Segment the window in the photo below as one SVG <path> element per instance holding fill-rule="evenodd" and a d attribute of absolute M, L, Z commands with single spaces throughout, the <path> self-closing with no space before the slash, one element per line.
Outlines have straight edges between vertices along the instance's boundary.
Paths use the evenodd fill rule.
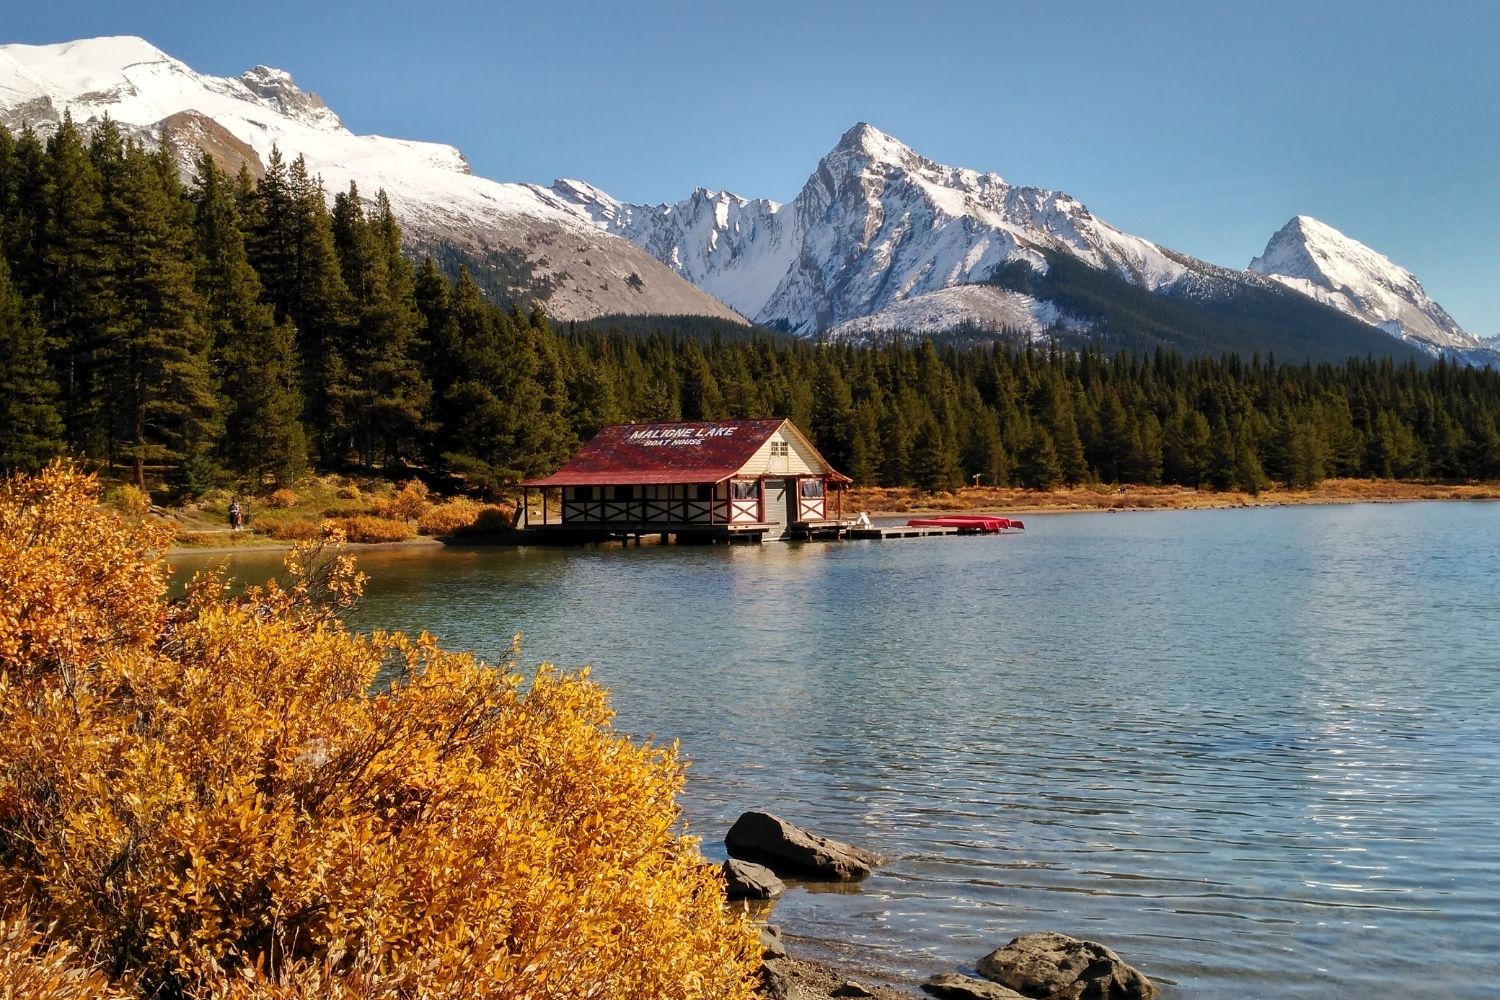
<path fill-rule="evenodd" d="M 712 499 L 713 488 L 711 484 L 696 484 L 693 488 L 693 499 L 700 501 L 708 501 Z"/>
<path fill-rule="evenodd" d="M 771 443 L 770 457 L 787 457 L 789 454 L 789 447 L 787 442 L 782 440 L 773 440 Z"/>
<path fill-rule="evenodd" d="M 809 499 L 822 498 L 824 495 L 824 484 L 822 480 L 814 479 L 804 479 L 800 481 L 800 493 L 801 497 Z"/>
<path fill-rule="evenodd" d="M 632 487 L 628 486 L 620 486 L 618 485 L 613 487 L 613 494 L 612 499 L 616 501 L 622 501 L 632 499 Z"/>
<path fill-rule="evenodd" d="M 746 481 L 733 481 L 732 486 L 732 497 L 737 500 L 758 499 L 760 495 L 760 482 L 756 479 Z"/>

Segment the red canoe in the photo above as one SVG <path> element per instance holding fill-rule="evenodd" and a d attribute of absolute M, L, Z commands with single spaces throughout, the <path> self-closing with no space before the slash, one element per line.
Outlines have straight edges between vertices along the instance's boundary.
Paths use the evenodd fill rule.
<path fill-rule="evenodd" d="M 928 517 L 912 519 L 907 522 L 908 527 L 944 527 L 980 533 L 997 533 L 1012 529 L 1024 529 L 1024 523 L 1020 520 L 995 515 L 973 514 L 945 514 Z"/>

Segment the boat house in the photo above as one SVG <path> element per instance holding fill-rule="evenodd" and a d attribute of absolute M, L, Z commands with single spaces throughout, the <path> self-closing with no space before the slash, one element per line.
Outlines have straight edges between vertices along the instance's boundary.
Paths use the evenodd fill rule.
<path fill-rule="evenodd" d="M 763 538 L 808 537 L 842 525 L 842 492 L 852 480 L 832 468 L 802 432 L 787 419 L 618 425 L 604 428 L 553 475 L 523 482 L 525 518 L 521 527 L 575 540 L 640 537 L 645 534 L 672 535 L 679 541 L 759 541 Z M 531 510 L 532 490 L 541 491 L 540 512 Z"/>

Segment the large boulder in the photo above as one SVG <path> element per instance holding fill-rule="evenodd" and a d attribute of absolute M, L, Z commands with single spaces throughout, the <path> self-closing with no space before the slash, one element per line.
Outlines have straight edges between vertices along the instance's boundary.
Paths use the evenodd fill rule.
<path fill-rule="evenodd" d="M 729 859 L 723 863 L 721 870 L 726 884 L 726 895 L 729 900 L 750 899 L 770 899 L 783 893 L 786 887 L 773 871 L 764 866 L 739 859 Z"/>
<path fill-rule="evenodd" d="M 976 967 L 981 975 L 1034 1000 L 1150 1000 L 1154 995 L 1154 986 L 1145 976 L 1122 960 L 1110 949 L 1098 943 L 1080 940 L 1057 932 L 1042 932 L 1019 937 L 979 960 Z"/>
<path fill-rule="evenodd" d="M 770 867 L 779 874 L 793 874 L 806 878 L 843 881 L 851 881 L 865 878 L 883 860 L 876 854 L 811 833 L 768 813 L 751 811 L 741 814 L 724 839 L 730 854 L 737 858 L 759 862 Z"/>

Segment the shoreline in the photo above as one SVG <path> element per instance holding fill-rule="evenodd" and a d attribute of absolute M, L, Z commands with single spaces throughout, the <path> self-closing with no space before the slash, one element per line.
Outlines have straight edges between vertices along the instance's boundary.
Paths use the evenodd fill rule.
<path fill-rule="evenodd" d="M 1126 486 L 1110 489 L 1083 487 L 1043 491 L 1014 488 L 969 487 L 950 493 L 927 494 L 913 488 L 866 487 L 849 490 L 844 499 L 846 516 L 853 517 L 863 510 L 873 518 L 887 519 L 960 512 L 991 511 L 1004 514 L 1059 514 L 1181 510 L 1217 510 L 1245 508 L 1441 501 L 1500 501 L 1500 483 L 1438 484 L 1390 480 L 1328 480 L 1315 489 L 1268 489 L 1256 494 L 1233 491 L 1219 492 L 1172 486 Z M 254 536 L 248 544 L 221 546 L 171 545 L 166 552 L 170 556 L 285 552 L 295 543 Z M 484 535 L 450 542 L 426 535 L 398 542 L 346 543 L 352 552 L 487 544 Z"/>
<path fill-rule="evenodd" d="M 166 551 L 167 557 L 187 555 L 231 555 L 255 553 L 276 553 L 289 551 L 298 543 L 271 539 L 261 543 L 227 546 L 196 546 L 170 545 Z M 346 542 L 345 546 L 351 552 L 448 547 L 446 543 L 432 536 L 420 536 L 408 540 L 393 542 Z"/>
<path fill-rule="evenodd" d="M 909 488 L 856 488 L 845 495 L 845 511 L 852 516 L 864 509 L 873 519 L 974 511 L 1037 514 L 1098 513 L 1152 510 L 1211 510 L 1244 508 L 1408 502 L 1500 500 L 1500 484 L 1439 484 L 1386 480 L 1328 480 L 1315 489 L 1268 489 L 1256 494 L 1234 491 L 1219 492 L 1172 486 L 1125 486 L 1108 489 L 1084 487 L 1046 491 L 1006 488 L 970 487 L 951 493 L 928 494 Z"/>

